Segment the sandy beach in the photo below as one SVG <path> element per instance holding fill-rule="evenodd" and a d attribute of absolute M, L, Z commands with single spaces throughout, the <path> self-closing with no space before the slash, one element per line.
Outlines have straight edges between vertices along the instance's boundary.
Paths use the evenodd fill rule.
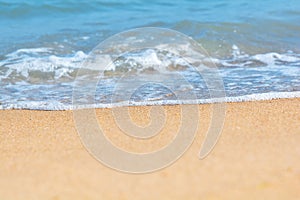
<path fill-rule="evenodd" d="M 300 98 L 266 101 L 231 103 L 227 104 L 225 124 L 220 139 L 212 152 L 204 160 L 199 160 L 198 156 L 201 145 L 208 127 L 211 105 L 199 105 L 200 115 L 200 123 L 196 138 L 190 149 L 174 164 L 162 170 L 153 173 L 137 175 L 122 173 L 104 166 L 91 156 L 82 145 L 74 125 L 72 111 L 0 110 L 0 200 L 19 199 L 154 199 L 300 199 Z M 116 125 L 109 109 L 97 109 L 97 115 L 100 123 L 113 143 L 127 150 L 139 152 L 143 151 L 148 152 L 167 144 L 174 132 L 178 128 L 179 112 L 179 106 L 165 106 L 167 115 L 166 125 L 159 136 L 146 141 L 137 141 L 123 134 Z M 131 107 L 130 113 L 133 120 L 137 123 L 143 125 L 149 122 L 147 115 L 150 107 Z"/>

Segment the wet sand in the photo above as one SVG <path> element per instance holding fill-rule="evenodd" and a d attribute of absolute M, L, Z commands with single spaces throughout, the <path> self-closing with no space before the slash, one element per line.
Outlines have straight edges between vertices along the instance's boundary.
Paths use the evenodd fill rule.
<path fill-rule="evenodd" d="M 225 124 L 220 139 L 212 152 L 204 160 L 199 160 L 198 155 L 207 130 L 211 114 L 211 105 L 199 105 L 200 115 L 199 127 L 196 138 L 191 147 L 177 162 L 166 168 L 153 173 L 137 175 L 122 173 L 106 167 L 93 158 L 82 145 L 75 128 L 72 111 L 49 111 L 5 110 L 0 112 L 0 199 L 119 199 L 267 199 L 300 199 L 300 98 L 267 101 L 232 103 L 227 104 Z M 165 106 L 167 118 L 164 128 L 159 135 L 147 140 L 140 141 L 124 135 L 115 123 L 110 109 L 97 109 L 98 120 L 107 136 L 115 145 L 127 150 L 137 152 L 149 152 L 168 144 L 179 126 L 180 116 L 180 106 Z M 149 122 L 149 107 L 131 107 L 130 111 L 131 119 L 142 126 Z"/>

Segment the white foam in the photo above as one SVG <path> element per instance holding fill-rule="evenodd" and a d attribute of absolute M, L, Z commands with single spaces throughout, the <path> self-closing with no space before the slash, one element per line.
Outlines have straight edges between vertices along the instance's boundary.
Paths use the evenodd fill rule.
<path fill-rule="evenodd" d="M 16 50 L 16 51 L 6 55 L 8 56 L 6 57 L 15 57 L 21 54 L 36 54 L 45 53 L 52 52 L 53 49 L 49 48 L 42 47 L 40 48 L 25 48 Z"/>
<path fill-rule="evenodd" d="M 74 106 L 73 109 L 97 108 L 110 108 L 114 107 L 133 106 L 145 106 L 166 105 L 181 105 L 202 104 L 224 103 L 237 102 L 258 101 L 270 100 L 277 99 L 281 99 L 300 98 L 300 92 L 272 92 L 272 93 L 254 94 L 234 97 L 214 98 L 210 99 L 206 99 L 184 100 L 167 100 L 151 101 L 139 102 L 125 101 L 117 103 L 109 104 L 98 104 L 88 105 L 78 106 Z"/>
<path fill-rule="evenodd" d="M 273 52 L 269 53 L 263 54 L 258 54 L 251 57 L 252 59 L 260 61 L 270 65 L 275 65 L 276 63 L 276 61 L 289 62 L 299 62 L 300 60 L 300 58 L 292 55 L 285 54 L 281 54 Z"/>
<path fill-rule="evenodd" d="M 300 91 L 295 92 L 276 92 L 257 94 L 246 95 L 242 96 L 230 97 L 219 98 L 205 99 L 183 100 L 169 100 L 147 101 L 141 102 L 125 101 L 109 104 L 99 104 L 77 105 L 65 105 L 59 102 L 21 102 L 16 104 L 4 105 L 0 105 L 0 110 L 18 109 L 41 110 L 64 110 L 83 109 L 104 108 L 108 108 L 128 106 L 150 106 L 173 105 L 181 105 L 202 104 L 225 103 L 242 102 L 261 101 L 279 99 L 283 99 L 300 98 Z"/>
<path fill-rule="evenodd" d="M 0 67 L 7 67 L 8 69 L 4 75 L 0 76 L 0 79 L 9 77 L 13 72 L 20 74 L 25 77 L 29 77 L 29 72 L 34 71 L 47 72 L 51 72 L 55 73 L 55 78 L 59 78 L 71 72 L 75 69 L 80 68 L 82 61 L 88 56 L 83 51 L 79 51 L 74 54 L 70 56 L 60 57 L 52 54 L 52 49 L 48 48 L 36 48 L 34 49 L 20 49 L 12 53 L 5 55 L 6 59 L 0 61 Z"/>
<path fill-rule="evenodd" d="M 209 64 L 211 62 L 227 67 L 247 67 L 253 63 L 255 67 L 255 60 L 259 63 L 263 63 L 267 66 L 257 66 L 263 69 L 267 67 L 272 67 L 277 66 L 276 63 L 291 63 L 300 65 L 300 56 L 292 53 L 284 53 L 282 54 L 274 52 L 253 55 L 249 55 L 242 53 L 237 45 L 232 45 L 232 58 L 226 59 L 210 58 L 196 52 L 190 48 L 188 44 L 182 44 L 177 46 L 174 52 L 181 53 L 184 55 L 189 55 L 186 61 L 177 56 L 172 55 L 168 55 L 164 58 L 159 58 L 158 54 L 153 48 L 140 53 L 134 53 L 126 55 L 126 62 L 133 65 L 135 64 L 139 64 L 145 68 L 150 66 L 163 73 L 167 71 L 167 67 L 172 63 L 185 65 L 187 60 L 190 63 L 197 63 L 200 59 Z M 68 56 L 58 56 L 54 54 L 54 50 L 50 48 L 32 48 L 28 49 L 21 49 L 6 55 L 4 60 L 0 61 L 0 71 L 2 66 L 9 69 L 0 75 L 0 80 L 11 76 L 16 72 L 24 77 L 28 77 L 31 71 L 38 71 L 46 73 L 50 72 L 54 73 L 54 78 L 57 79 L 66 76 L 71 73 L 76 69 L 83 67 L 82 63 L 88 58 L 88 54 L 80 51 Z M 88 63 L 84 66 L 92 70 L 97 69 L 99 70 L 100 63 L 112 63 L 111 56 L 108 54 L 102 54 L 101 56 L 95 57 L 99 60 L 92 60 L 94 63 Z M 112 70 L 114 71 L 116 68 L 114 64 L 107 66 L 102 66 L 101 69 Z M 158 45 L 157 49 L 172 48 L 165 45 Z"/>

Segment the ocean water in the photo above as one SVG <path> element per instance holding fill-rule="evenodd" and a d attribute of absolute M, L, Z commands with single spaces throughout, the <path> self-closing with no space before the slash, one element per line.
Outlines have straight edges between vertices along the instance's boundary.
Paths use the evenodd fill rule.
<path fill-rule="evenodd" d="M 250 1 L 242 0 L 230 1 L 220 0 L 210 1 L 206 0 L 172 1 L 161 0 L 145 1 L 114 0 L 110 1 L 98 0 L 83 1 L 31 0 L 25 2 L 20 0 L 0 0 L 0 109 L 30 109 L 57 110 L 72 109 L 72 96 L 76 80 L 83 80 L 81 93 L 92 88 L 88 80 L 98 79 L 93 97 L 82 95 L 80 104 L 92 107 L 108 107 L 116 105 L 145 105 L 188 103 L 208 103 L 222 101 L 241 101 L 300 97 L 300 4 L 298 0 L 285 1 L 281 0 Z M 154 27 L 171 29 L 187 35 L 199 43 L 205 51 L 203 55 L 211 61 L 202 63 L 202 68 L 216 66 L 224 87 L 224 98 L 214 98 L 209 91 L 207 84 L 193 68 L 193 63 L 188 63 L 181 59 L 187 52 L 181 50 L 177 56 L 156 48 L 145 48 L 116 57 L 113 68 L 105 71 L 99 77 L 99 72 L 87 69 L 84 77 L 77 76 L 78 72 L 85 67 L 85 61 L 90 58 L 89 53 L 101 42 L 120 32 L 143 27 Z M 183 49 L 190 44 L 178 41 L 178 47 Z M 121 46 L 110 46 L 113 50 L 126 48 L 126 43 Z M 179 80 L 176 74 L 183 75 L 189 84 Z M 195 58 L 194 63 L 198 63 L 204 58 L 200 56 Z M 133 91 L 129 90 L 139 85 L 141 87 Z M 159 80 L 161 84 L 154 84 Z M 164 45 L 163 39 L 160 45 Z"/>

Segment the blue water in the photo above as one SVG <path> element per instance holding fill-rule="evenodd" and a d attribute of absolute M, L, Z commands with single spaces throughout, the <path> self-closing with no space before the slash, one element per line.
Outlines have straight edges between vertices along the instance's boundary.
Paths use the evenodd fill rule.
<path fill-rule="evenodd" d="M 115 34 L 129 29 L 141 27 L 152 27 L 169 28 L 183 33 L 193 38 L 203 46 L 214 60 L 221 73 L 226 91 L 226 96 L 233 97 L 256 94 L 300 91 L 300 4 L 298 0 L 272 0 L 258 1 L 241 0 L 231 1 L 220 0 L 210 1 L 206 0 L 200 1 L 193 0 L 187 1 L 131 1 L 127 0 L 109 1 L 80 1 L 70 0 L 62 1 L 54 0 L 42 1 L 0 0 L 0 87 L 0 108 L 58 109 L 63 109 L 70 106 L 72 97 L 72 84 L 78 68 L 91 50 L 100 42 Z M 149 87 L 149 92 L 142 95 L 155 99 L 159 99 L 162 91 Z M 202 94 L 199 88 L 195 88 L 199 99 L 205 99 L 210 98 Z M 101 103 L 109 102 L 108 98 Z M 103 94 L 109 91 L 102 90 Z"/>
<path fill-rule="evenodd" d="M 243 50 L 253 51 L 283 51 L 291 50 L 299 52 L 300 40 L 299 36 L 300 4 L 298 0 L 268 0 L 262 1 L 256 0 L 252 1 L 244 0 L 230 1 L 220 0 L 210 1 L 206 0 L 200 1 L 164 1 L 160 0 L 152 1 L 77 1 L 73 0 L 61 1 L 41 1 L 37 0 L 25 1 L 8 0 L 0 2 L 0 10 L 1 42 L 0 51 L 2 55 L 23 47 L 52 47 L 58 45 L 55 43 L 64 44 L 66 52 L 81 50 L 88 52 L 98 43 L 109 36 L 128 29 L 147 26 L 162 27 L 174 29 L 191 36 L 201 42 L 205 43 L 207 47 L 217 51 L 219 45 L 230 46 L 234 43 Z M 87 41 L 82 37 L 90 37 Z"/>

